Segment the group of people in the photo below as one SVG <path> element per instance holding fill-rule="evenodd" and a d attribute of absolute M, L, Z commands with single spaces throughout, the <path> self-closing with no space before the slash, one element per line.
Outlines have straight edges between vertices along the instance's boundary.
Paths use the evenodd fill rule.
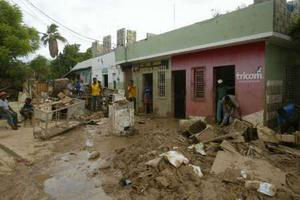
<path fill-rule="evenodd" d="M 149 84 L 150 83 L 145 83 L 145 87 L 143 93 L 143 97 L 144 109 L 145 113 L 149 114 L 150 113 L 152 112 L 152 98 L 153 92 L 152 94 L 152 89 Z M 128 91 L 127 89 L 128 95 L 128 100 L 133 102 L 134 104 L 134 108 L 136 111 L 136 100 L 137 90 L 133 80 L 130 80 L 128 87 Z"/>
<path fill-rule="evenodd" d="M 18 124 L 18 116 L 16 112 L 9 106 L 9 103 L 7 99 L 7 93 L 5 92 L 1 92 L 0 95 L 0 117 L 6 119 L 8 123 L 13 130 L 18 130 L 19 125 Z M 30 123 L 31 122 L 33 115 L 34 111 L 31 98 L 26 98 L 25 102 L 21 110 L 20 109 L 20 113 L 23 117 L 25 121 L 26 120 L 30 119 Z"/>
<path fill-rule="evenodd" d="M 83 95 L 85 91 L 85 87 L 83 82 L 82 80 L 78 80 L 74 83 L 75 82 L 71 81 L 70 82 L 67 86 L 68 90 L 72 92 L 74 94 L 78 96 L 82 96 Z"/>

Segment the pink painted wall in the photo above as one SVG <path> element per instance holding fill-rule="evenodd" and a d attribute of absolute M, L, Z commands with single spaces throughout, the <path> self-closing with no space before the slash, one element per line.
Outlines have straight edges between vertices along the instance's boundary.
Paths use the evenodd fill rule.
<path fill-rule="evenodd" d="M 235 65 L 235 82 L 236 86 L 235 93 L 240 105 L 243 116 L 249 114 L 263 110 L 264 106 L 264 85 L 265 53 L 265 42 L 259 42 L 255 43 L 223 48 L 195 53 L 186 54 L 172 57 L 172 71 L 179 70 L 186 70 L 186 85 L 187 91 L 186 102 L 186 112 L 187 116 L 214 116 L 215 112 L 214 101 L 215 97 L 214 90 L 214 79 L 213 68 L 219 66 Z M 195 67 L 206 67 L 205 80 L 206 85 L 205 90 L 205 98 L 202 100 L 193 100 L 192 69 Z M 243 74 L 243 72 L 252 74 L 256 72 L 260 65 L 262 68 L 262 79 L 258 80 L 237 80 L 237 73 Z M 250 78 L 254 76 L 251 74 Z"/>

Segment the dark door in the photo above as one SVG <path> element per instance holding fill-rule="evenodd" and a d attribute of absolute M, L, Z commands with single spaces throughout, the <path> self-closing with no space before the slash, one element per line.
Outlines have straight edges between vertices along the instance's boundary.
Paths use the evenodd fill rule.
<path fill-rule="evenodd" d="M 104 87 L 107 88 L 108 88 L 108 76 L 106 73 L 104 76 L 103 74 L 104 83 Z"/>
<path fill-rule="evenodd" d="M 175 117 L 178 118 L 185 118 L 186 116 L 186 74 L 185 70 L 181 70 L 183 71 L 175 71 L 173 72 L 174 90 L 174 109 Z"/>
<path fill-rule="evenodd" d="M 146 114 L 153 113 L 153 75 L 152 73 L 148 73 L 143 75 L 143 89 L 144 93 L 143 97 L 144 103 L 144 111 Z"/>

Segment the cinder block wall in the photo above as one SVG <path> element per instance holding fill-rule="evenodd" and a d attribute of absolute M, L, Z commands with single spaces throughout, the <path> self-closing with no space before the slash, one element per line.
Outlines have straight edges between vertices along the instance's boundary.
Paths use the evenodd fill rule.
<path fill-rule="evenodd" d="M 288 10 L 287 5 L 287 1 L 285 0 L 274 0 L 274 31 L 280 33 L 284 34 L 288 34 L 289 33 L 289 29 L 291 25 L 291 14 Z"/>

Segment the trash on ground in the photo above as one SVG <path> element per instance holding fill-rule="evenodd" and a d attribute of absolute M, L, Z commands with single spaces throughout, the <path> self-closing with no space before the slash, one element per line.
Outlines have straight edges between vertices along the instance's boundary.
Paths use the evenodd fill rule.
<path fill-rule="evenodd" d="M 174 151 L 169 151 L 169 152 L 161 154 L 160 156 L 164 157 L 167 160 L 175 167 L 177 168 L 181 166 L 181 164 L 188 164 L 189 162 L 189 160 L 182 154 L 178 152 Z"/>
<path fill-rule="evenodd" d="M 199 177 L 203 177 L 203 174 L 200 167 L 198 166 L 193 165 L 189 164 L 189 166 L 193 169 L 194 173 L 196 173 Z"/>

